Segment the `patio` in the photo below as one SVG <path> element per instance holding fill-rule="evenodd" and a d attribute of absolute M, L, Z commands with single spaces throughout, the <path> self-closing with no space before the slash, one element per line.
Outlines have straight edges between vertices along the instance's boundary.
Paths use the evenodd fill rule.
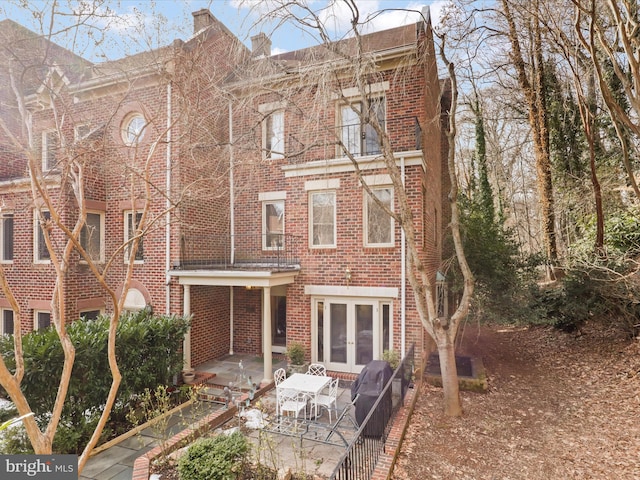
<path fill-rule="evenodd" d="M 254 446 L 254 454 L 259 455 L 260 463 L 281 471 L 304 472 L 309 475 L 314 474 L 327 479 L 336 467 L 348 444 L 356 433 L 354 412 L 351 403 L 350 380 L 340 380 L 338 389 L 337 404 L 338 419 L 334 414 L 330 424 L 328 412 L 321 408 L 319 416 L 313 420 L 297 420 L 286 418 L 280 422 L 276 416 L 276 388 L 271 388 L 262 396 L 246 405 L 246 398 L 255 379 L 261 379 L 263 371 L 262 358 L 250 355 L 229 355 L 199 366 L 196 370 L 196 382 L 202 379 L 203 397 L 214 405 L 220 405 L 229 402 L 224 387 L 227 387 L 234 392 L 233 398 L 234 406 L 238 405 L 238 413 L 230 420 L 219 426 L 217 430 L 241 429 L 251 441 Z M 286 361 L 284 357 L 274 356 L 273 369 L 286 368 Z M 241 390 L 245 396 L 240 395 Z"/>

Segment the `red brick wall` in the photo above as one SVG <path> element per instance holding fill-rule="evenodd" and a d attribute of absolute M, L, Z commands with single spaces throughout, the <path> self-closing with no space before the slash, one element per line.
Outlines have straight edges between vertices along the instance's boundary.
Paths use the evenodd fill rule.
<path fill-rule="evenodd" d="M 229 287 L 191 286 L 192 329 L 191 334 L 191 351 L 192 365 L 196 366 L 207 361 L 229 353 Z"/>

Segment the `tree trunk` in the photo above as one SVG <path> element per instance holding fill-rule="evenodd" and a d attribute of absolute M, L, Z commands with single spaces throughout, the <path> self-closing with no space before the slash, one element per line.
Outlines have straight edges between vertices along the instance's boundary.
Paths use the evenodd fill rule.
<path fill-rule="evenodd" d="M 461 416 L 463 412 L 459 392 L 459 386 L 455 356 L 455 333 L 451 329 L 445 330 L 441 328 L 437 335 L 438 339 L 437 343 L 440 367 L 441 377 L 444 395 L 444 413 L 449 416 Z"/>
<path fill-rule="evenodd" d="M 533 71 L 529 77 L 518 37 L 518 28 L 511 12 L 509 0 L 502 0 L 503 10 L 509 28 L 508 37 L 512 47 L 511 56 L 517 75 L 519 84 L 525 96 L 527 102 L 529 123 L 532 129 L 537 176 L 537 185 L 541 215 L 541 225 L 545 243 L 545 252 L 549 261 L 554 264 L 557 259 L 557 247 L 555 231 L 555 219 L 548 132 L 543 80 L 542 49 L 538 15 L 538 1 L 534 3 L 535 14 L 531 20 L 534 22 L 534 53 L 535 59 L 529 63 Z M 533 86 L 529 78 L 536 79 Z"/>

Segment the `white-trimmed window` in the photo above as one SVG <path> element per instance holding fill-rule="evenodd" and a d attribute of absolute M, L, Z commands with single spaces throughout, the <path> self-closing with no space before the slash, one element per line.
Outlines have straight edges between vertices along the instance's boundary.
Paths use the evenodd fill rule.
<path fill-rule="evenodd" d="M 394 242 L 394 220 L 371 196 L 365 193 L 364 212 L 364 238 L 365 246 L 370 247 L 384 247 L 393 246 Z M 390 210 L 393 211 L 393 189 L 390 185 L 385 187 L 371 187 L 372 192 L 379 201 Z"/>
<path fill-rule="evenodd" d="M 92 260 L 99 263 L 104 262 L 104 245 L 105 241 L 104 234 L 104 222 L 105 217 L 103 212 L 90 211 L 86 213 L 86 220 L 80 234 L 80 244 Z"/>
<path fill-rule="evenodd" d="M 39 330 L 47 328 L 51 325 L 51 313 L 48 311 L 40 311 L 36 310 L 34 313 L 34 330 Z"/>
<path fill-rule="evenodd" d="M 263 122 L 263 147 L 266 159 L 278 159 L 284 157 L 285 142 L 284 139 L 284 110 L 277 110 L 268 114 Z"/>
<path fill-rule="evenodd" d="M 124 229 L 125 255 L 124 262 L 129 264 L 130 251 L 132 240 L 140 230 L 140 223 L 142 219 L 142 212 L 125 211 L 124 223 L 125 227 Z M 143 238 L 141 237 L 138 242 L 138 246 L 135 255 L 134 263 L 143 263 L 144 257 Z"/>
<path fill-rule="evenodd" d="M 359 112 L 362 112 L 365 107 L 365 103 L 361 101 L 355 101 L 350 104 L 340 106 L 340 124 L 339 129 L 342 143 L 347 150 L 355 156 L 380 154 L 381 150 L 379 136 L 371 124 L 360 118 Z M 369 117 L 376 117 L 379 125 L 384 131 L 385 123 L 386 109 L 384 96 L 377 96 L 369 99 Z M 340 151 L 339 155 L 344 157 L 344 151 Z"/>
<path fill-rule="evenodd" d="M 391 305 L 390 303 L 381 303 L 380 307 L 381 319 L 381 343 L 382 341 L 381 350 L 383 353 L 386 350 L 392 350 L 393 343 L 392 340 L 392 332 L 393 326 L 392 322 Z"/>
<path fill-rule="evenodd" d="M 266 200 L 262 202 L 263 234 L 263 243 L 262 248 L 265 250 L 273 250 L 282 249 L 284 245 L 285 210 L 285 202 L 281 199 L 276 200 Z"/>
<path fill-rule="evenodd" d="M 144 116 L 139 113 L 132 113 L 125 117 L 122 124 L 121 131 L 122 138 L 125 144 L 129 146 L 134 146 L 140 143 L 144 135 L 147 122 Z"/>
<path fill-rule="evenodd" d="M 42 132 L 42 167 L 43 171 L 48 171 L 56 168 L 58 163 L 58 156 L 60 145 L 58 133 L 56 130 L 50 130 Z"/>
<path fill-rule="evenodd" d="M 50 263 L 51 258 L 50 253 L 47 247 L 43 231 L 40 222 L 40 218 L 37 210 L 34 210 L 34 263 Z M 42 211 L 41 214 L 45 221 L 49 221 L 51 217 L 49 211 Z"/>
<path fill-rule="evenodd" d="M 309 214 L 311 247 L 324 248 L 336 248 L 336 192 L 332 190 L 316 191 L 309 193 Z"/>
<path fill-rule="evenodd" d="M 12 263 L 13 259 L 13 249 L 14 227 L 14 218 L 13 213 L 4 213 L 0 215 L 0 262 L 5 263 Z"/>
<path fill-rule="evenodd" d="M 81 311 L 79 316 L 84 319 L 87 320 L 97 320 L 99 316 L 103 313 L 100 309 L 95 309 L 91 310 Z"/>
<path fill-rule="evenodd" d="M 5 335 L 12 335 L 14 332 L 14 314 L 13 310 L 9 309 L 0 309 L 0 334 Z"/>

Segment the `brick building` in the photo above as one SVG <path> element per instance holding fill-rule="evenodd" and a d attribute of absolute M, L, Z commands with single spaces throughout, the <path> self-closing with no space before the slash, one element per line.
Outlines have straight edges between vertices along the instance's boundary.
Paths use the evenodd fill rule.
<path fill-rule="evenodd" d="M 264 378 L 271 378 L 271 352 L 283 352 L 288 342 L 299 341 L 307 347 L 307 360 L 323 362 L 334 372 L 356 373 L 371 360 L 381 358 L 385 348 L 403 352 L 413 343 L 421 353 L 427 343 L 406 277 L 405 234 L 381 204 L 396 212 L 398 193 L 384 158 L 385 151 L 404 182 L 420 254 L 433 280 L 442 257 L 443 219 L 447 217 L 446 141 L 441 132 L 440 90 L 429 17 L 418 23 L 321 46 L 271 56 L 269 39 L 263 35 L 254 36 L 249 50 L 206 9 L 194 13 L 194 35 L 186 41 L 176 40 L 169 47 L 103 64 L 91 64 L 8 20 L 0 22 L 4 47 L 2 65 L 12 65 L 0 74 L 4 129 L 0 133 L 0 230 L 2 266 L 19 304 L 19 314 L 6 296 L 0 294 L 1 332 L 11 334 L 18 314 L 23 332 L 46 326 L 57 313 L 68 320 L 113 311 L 115 300 L 126 309 L 151 308 L 158 313 L 192 314 L 192 326 L 184 345 L 186 369 L 229 353 L 264 354 Z M 53 298 L 58 260 L 64 257 L 64 304 L 58 312 Z M 83 212 L 87 221 L 77 237 L 80 248 L 70 248 L 68 237 Z M 17 74 L 22 80 L 23 102 L 17 102 L 10 85 Z M 34 171 L 42 189 L 33 192 L 27 172 Z M 387 132 L 390 144 L 381 143 L 381 131 Z"/>

